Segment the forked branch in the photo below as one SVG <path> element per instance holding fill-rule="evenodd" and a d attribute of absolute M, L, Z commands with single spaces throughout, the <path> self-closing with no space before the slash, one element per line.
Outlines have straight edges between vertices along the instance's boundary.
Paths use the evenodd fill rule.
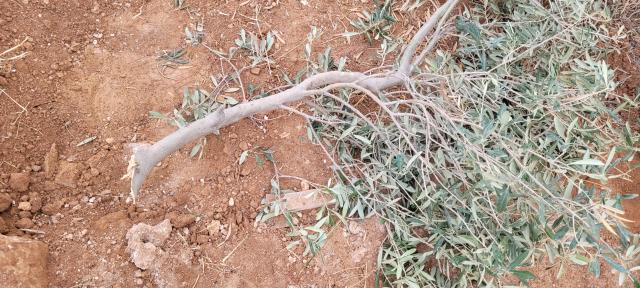
<path fill-rule="evenodd" d="M 333 89 L 343 84 L 350 86 L 356 85 L 374 93 L 378 93 L 386 89 L 403 84 L 413 71 L 413 63 L 417 49 L 427 36 L 439 23 L 441 24 L 459 0 L 449 0 L 434 12 L 407 45 L 399 59 L 399 65 L 397 69 L 383 75 L 373 76 L 358 72 L 345 72 L 333 71 L 317 74 L 308 78 L 294 87 L 270 96 L 247 102 L 225 109 L 220 109 L 202 119 L 195 121 L 187 126 L 179 129 L 152 145 L 146 144 L 141 144 L 134 148 L 129 163 L 127 174 L 123 178 L 131 178 L 131 196 L 135 200 L 145 180 L 156 164 L 185 145 L 199 138 L 212 133 L 217 133 L 219 129 L 225 127 L 254 114 L 268 112 L 279 108 L 286 104 L 298 101 L 308 96 L 324 94 L 328 85 Z M 434 34 L 430 42 L 436 42 L 442 34 Z"/>

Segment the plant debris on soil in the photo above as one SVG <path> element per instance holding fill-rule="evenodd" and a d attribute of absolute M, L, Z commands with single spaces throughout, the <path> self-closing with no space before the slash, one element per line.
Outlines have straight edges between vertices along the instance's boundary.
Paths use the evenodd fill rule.
<path fill-rule="evenodd" d="M 149 0 L 81 1 L 9 0 L 0 2 L 0 51 L 13 50 L 0 56 L 0 81 L 0 238 L 0 278 L 27 275 L 21 281 L 42 287 L 90 287 L 375 287 L 379 281 L 378 256 L 389 235 L 379 218 L 349 219 L 329 228 L 322 249 L 305 254 L 305 243 L 296 244 L 301 238 L 291 234 L 289 221 L 312 227 L 317 223 L 317 213 L 331 205 L 319 196 L 321 204 L 309 203 L 291 194 L 329 185 L 333 165 L 319 146 L 310 141 L 306 119 L 286 111 L 276 111 L 243 120 L 181 150 L 159 163 L 145 185 L 144 195 L 134 203 L 129 202 L 129 183 L 119 179 L 127 170 L 127 160 L 131 153 L 131 144 L 157 141 L 178 127 L 164 121 L 180 115 L 188 120 L 202 116 L 184 114 L 185 87 L 192 107 L 199 107 L 206 95 L 194 97 L 194 91 L 220 91 L 223 97 L 208 102 L 217 105 L 236 105 L 306 76 L 300 72 L 345 66 L 352 71 L 365 71 L 383 64 L 393 64 L 397 39 L 408 38 L 421 22 L 435 9 L 429 2 L 414 6 L 418 1 L 402 1 L 394 11 L 375 1 L 261 1 Z M 552 263 L 543 257 L 528 270 L 538 277 L 528 282 L 531 287 L 617 287 L 618 276 L 604 263 L 599 278 L 594 277 L 587 266 L 561 262 Z M 640 52 L 636 21 L 625 24 L 629 35 L 615 44 L 619 51 L 606 61 L 615 70 L 616 94 L 634 95 L 640 78 L 637 58 Z M 264 208 L 280 200 L 272 192 L 277 174 L 277 190 L 306 208 L 291 212 L 292 218 L 281 216 L 262 222 Z M 622 200 L 631 233 L 640 231 L 640 199 Z M 625 180 L 608 181 L 607 186 L 620 195 L 636 195 L 637 169 Z M 250 70 L 221 60 L 220 55 L 243 55 Z M 15 266 L 8 256 L 27 260 L 46 273 Z M 367 34 L 343 35 L 356 29 L 365 29 Z M 22 246 L 13 250 L 3 249 L 13 241 Z M 325 67 L 315 65 L 317 57 L 327 60 Z M 382 6 L 382 14 L 365 14 Z M 313 43 L 313 51 L 308 52 L 305 43 Z M 619 240 L 605 235 L 612 244 Z M 518 283 L 517 279 L 504 279 L 510 283 Z M 257 41 L 257 48 L 246 43 Z M 566 276 L 556 280 L 559 272 Z M 225 77 L 237 73 L 240 77 Z"/>

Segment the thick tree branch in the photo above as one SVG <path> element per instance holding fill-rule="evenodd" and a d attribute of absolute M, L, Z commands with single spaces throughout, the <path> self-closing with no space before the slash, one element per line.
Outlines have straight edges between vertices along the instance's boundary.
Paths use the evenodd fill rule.
<path fill-rule="evenodd" d="M 156 164 L 185 145 L 199 138 L 218 131 L 220 129 L 252 115 L 271 111 L 289 103 L 301 100 L 306 97 L 325 93 L 327 86 L 336 87 L 344 84 L 361 87 L 376 94 L 383 90 L 405 83 L 412 71 L 412 61 L 418 48 L 428 34 L 452 8 L 459 0 L 449 0 L 437 10 L 415 35 L 402 54 L 398 69 L 381 76 L 371 76 L 358 72 L 347 72 L 331 71 L 312 76 L 291 88 L 270 96 L 247 102 L 225 109 L 221 109 L 174 132 L 152 145 L 146 144 L 141 144 L 134 148 L 129 164 L 127 173 L 123 178 L 131 178 L 131 196 L 135 200 L 145 180 Z"/>

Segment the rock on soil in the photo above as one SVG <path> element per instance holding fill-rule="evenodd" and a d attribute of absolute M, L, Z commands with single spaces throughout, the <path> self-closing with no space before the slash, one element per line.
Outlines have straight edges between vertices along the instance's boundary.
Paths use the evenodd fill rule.
<path fill-rule="evenodd" d="M 139 268 L 145 270 L 153 267 L 157 262 L 165 253 L 160 248 L 169 237 L 172 230 L 171 222 L 167 219 L 157 225 L 152 226 L 142 223 L 136 224 L 127 232 L 126 237 L 128 241 L 127 251 L 131 254 L 131 261 Z"/>
<path fill-rule="evenodd" d="M 217 220 L 212 220 L 212 222 L 206 227 L 210 236 L 212 237 L 216 237 L 220 232 L 221 224 L 221 222 Z"/>
<path fill-rule="evenodd" d="M 14 236 L 6 236 L 0 235 L 0 281 L 3 287 L 48 287 L 47 267 L 48 249 L 47 245 L 42 242 Z"/>
<path fill-rule="evenodd" d="M 71 188 L 76 188 L 78 179 L 80 174 L 79 168 L 77 163 L 73 163 L 65 161 L 59 161 L 59 171 L 55 179 L 55 183 L 64 186 Z"/>
<path fill-rule="evenodd" d="M 8 209 L 12 204 L 12 200 L 8 193 L 0 193 L 0 212 L 2 212 Z"/>
<path fill-rule="evenodd" d="M 44 167 L 45 175 L 48 179 L 54 176 L 57 170 L 58 166 L 58 162 L 59 154 L 55 143 L 53 143 L 49 151 L 45 156 L 44 163 Z"/>
<path fill-rule="evenodd" d="M 29 202 L 20 202 L 18 205 L 18 209 L 24 211 L 30 211 L 31 209 L 31 203 Z"/>
<path fill-rule="evenodd" d="M 14 190 L 19 192 L 23 192 L 28 190 L 30 178 L 28 173 L 11 173 L 10 175 L 9 184 L 10 188 Z"/>

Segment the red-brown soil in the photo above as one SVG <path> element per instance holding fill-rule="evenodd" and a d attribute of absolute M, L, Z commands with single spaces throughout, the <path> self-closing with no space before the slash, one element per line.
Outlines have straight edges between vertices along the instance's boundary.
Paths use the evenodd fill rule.
<path fill-rule="evenodd" d="M 273 51 L 276 64 L 262 68 L 258 75 L 243 73 L 243 81 L 268 89 L 282 84 L 282 71 L 292 75 L 303 65 L 302 48 L 312 24 L 325 31 L 314 52 L 322 52 L 326 46 L 334 47 L 334 56 L 347 56 L 350 69 L 364 70 L 377 66 L 376 49 L 361 38 L 353 38 L 349 43 L 337 34 L 349 29 L 349 21 L 359 10 L 372 8 L 371 0 L 310 1 L 310 7 L 293 0 L 227 1 L 186 0 L 187 10 L 176 10 L 168 0 L 68 0 L 0 0 L 0 52 L 29 37 L 22 51 L 29 51 L 27 57 L 0 68 L 0 86 L 7 89 L 0 96 L 0 194 L 6 193 L 14 203 L 0 215 L 0 233 L 43 240 L 50 249 L 48 272 L 50 287 L 372 287 L 378 249 L 387 235 L 375 219 L 332 228 L 326 247 L 315 257 L 303 256 L 300 249 L 288 250 L 287 246 L 294 238 L 286 236 L 288 229 L 253 224 L 262 200 L 269 191 L 274 168 L 268 165 L 260 167 L 251 156 L 241 167 L 237 159 L 245 148 L 264 147 L 273 150 L 279 174 L 303 178 L 312 183 L 326 184 L 332 173 L 320 149 L 307 141 L 305 121 L 281 111 L 245 120 L 222 130 L 219 136 L 209 135 L 202 159 L 188 157 L 190 146 L 173 155 L 156 168 L 135 205 L 126 203 L 129 187 L 127 182 L 119 179 L 126 171 L 129 143 L 158 140 L 175 129 L 164 122 L 149 118 L 148 111 L 169 112 L 180 104 L 183 86 L 212 89 L 210 76 L 228 74 L 233 69 L 202 45 L 193 47 L 184 42 L 184 29 L 200 21 L 204 24 L 204 44 L 213 49 L 228 51 L 241 28 L 257 33 L 275 30 L 281 39 Z M 174 261 L 159 272 L 141 271 L 130 262 L 125 235 L 133 224 L 142 222 L 154 225 L 166 218 L 182 227 L 173 229 L 166 248 Z M 544 263 L 535 269 L 541 278 L 532 284 L 537 287 L 612 287 L 617 279 L 606 275 L 595 283 L 582 267 L 570 266 L 565 273 L 565 280 L 555 281 L 555 272 Z M 164 70 L 157 60 L 160 51 L 186 47 L 188 64 Z M 413 31 L 428 12 L 426 8 L 402 16 L 400 27 Z M 214 220 L 225 226 L 230 236 L 208 234 L 206 226 Z M 640 201 L 624 203 L 631 219 L 640 220 Z M 634 182 L 611 184 L 619 193 L 638 193 Z M 281 181 L 282 188 L 298 191 L 305 186 L 299 181 L 290 179 Z M 636 64 L 624 67 L 632 78 L 627 85 L 637 85 Z M 97 137 L 91 143 L 76 146 L 87 137 Z M 59 168 L 52 175 L 44 169 L 52 165 Z M 302 221 L 312 222 L 314 214 L 309 212 Z M 56 145 L 58 157 L 50 153 L 52 143 Z M 18 189 L 29 182 L 25 192 Z M 638 52 L 629 47 L 624 53 Z"/>

